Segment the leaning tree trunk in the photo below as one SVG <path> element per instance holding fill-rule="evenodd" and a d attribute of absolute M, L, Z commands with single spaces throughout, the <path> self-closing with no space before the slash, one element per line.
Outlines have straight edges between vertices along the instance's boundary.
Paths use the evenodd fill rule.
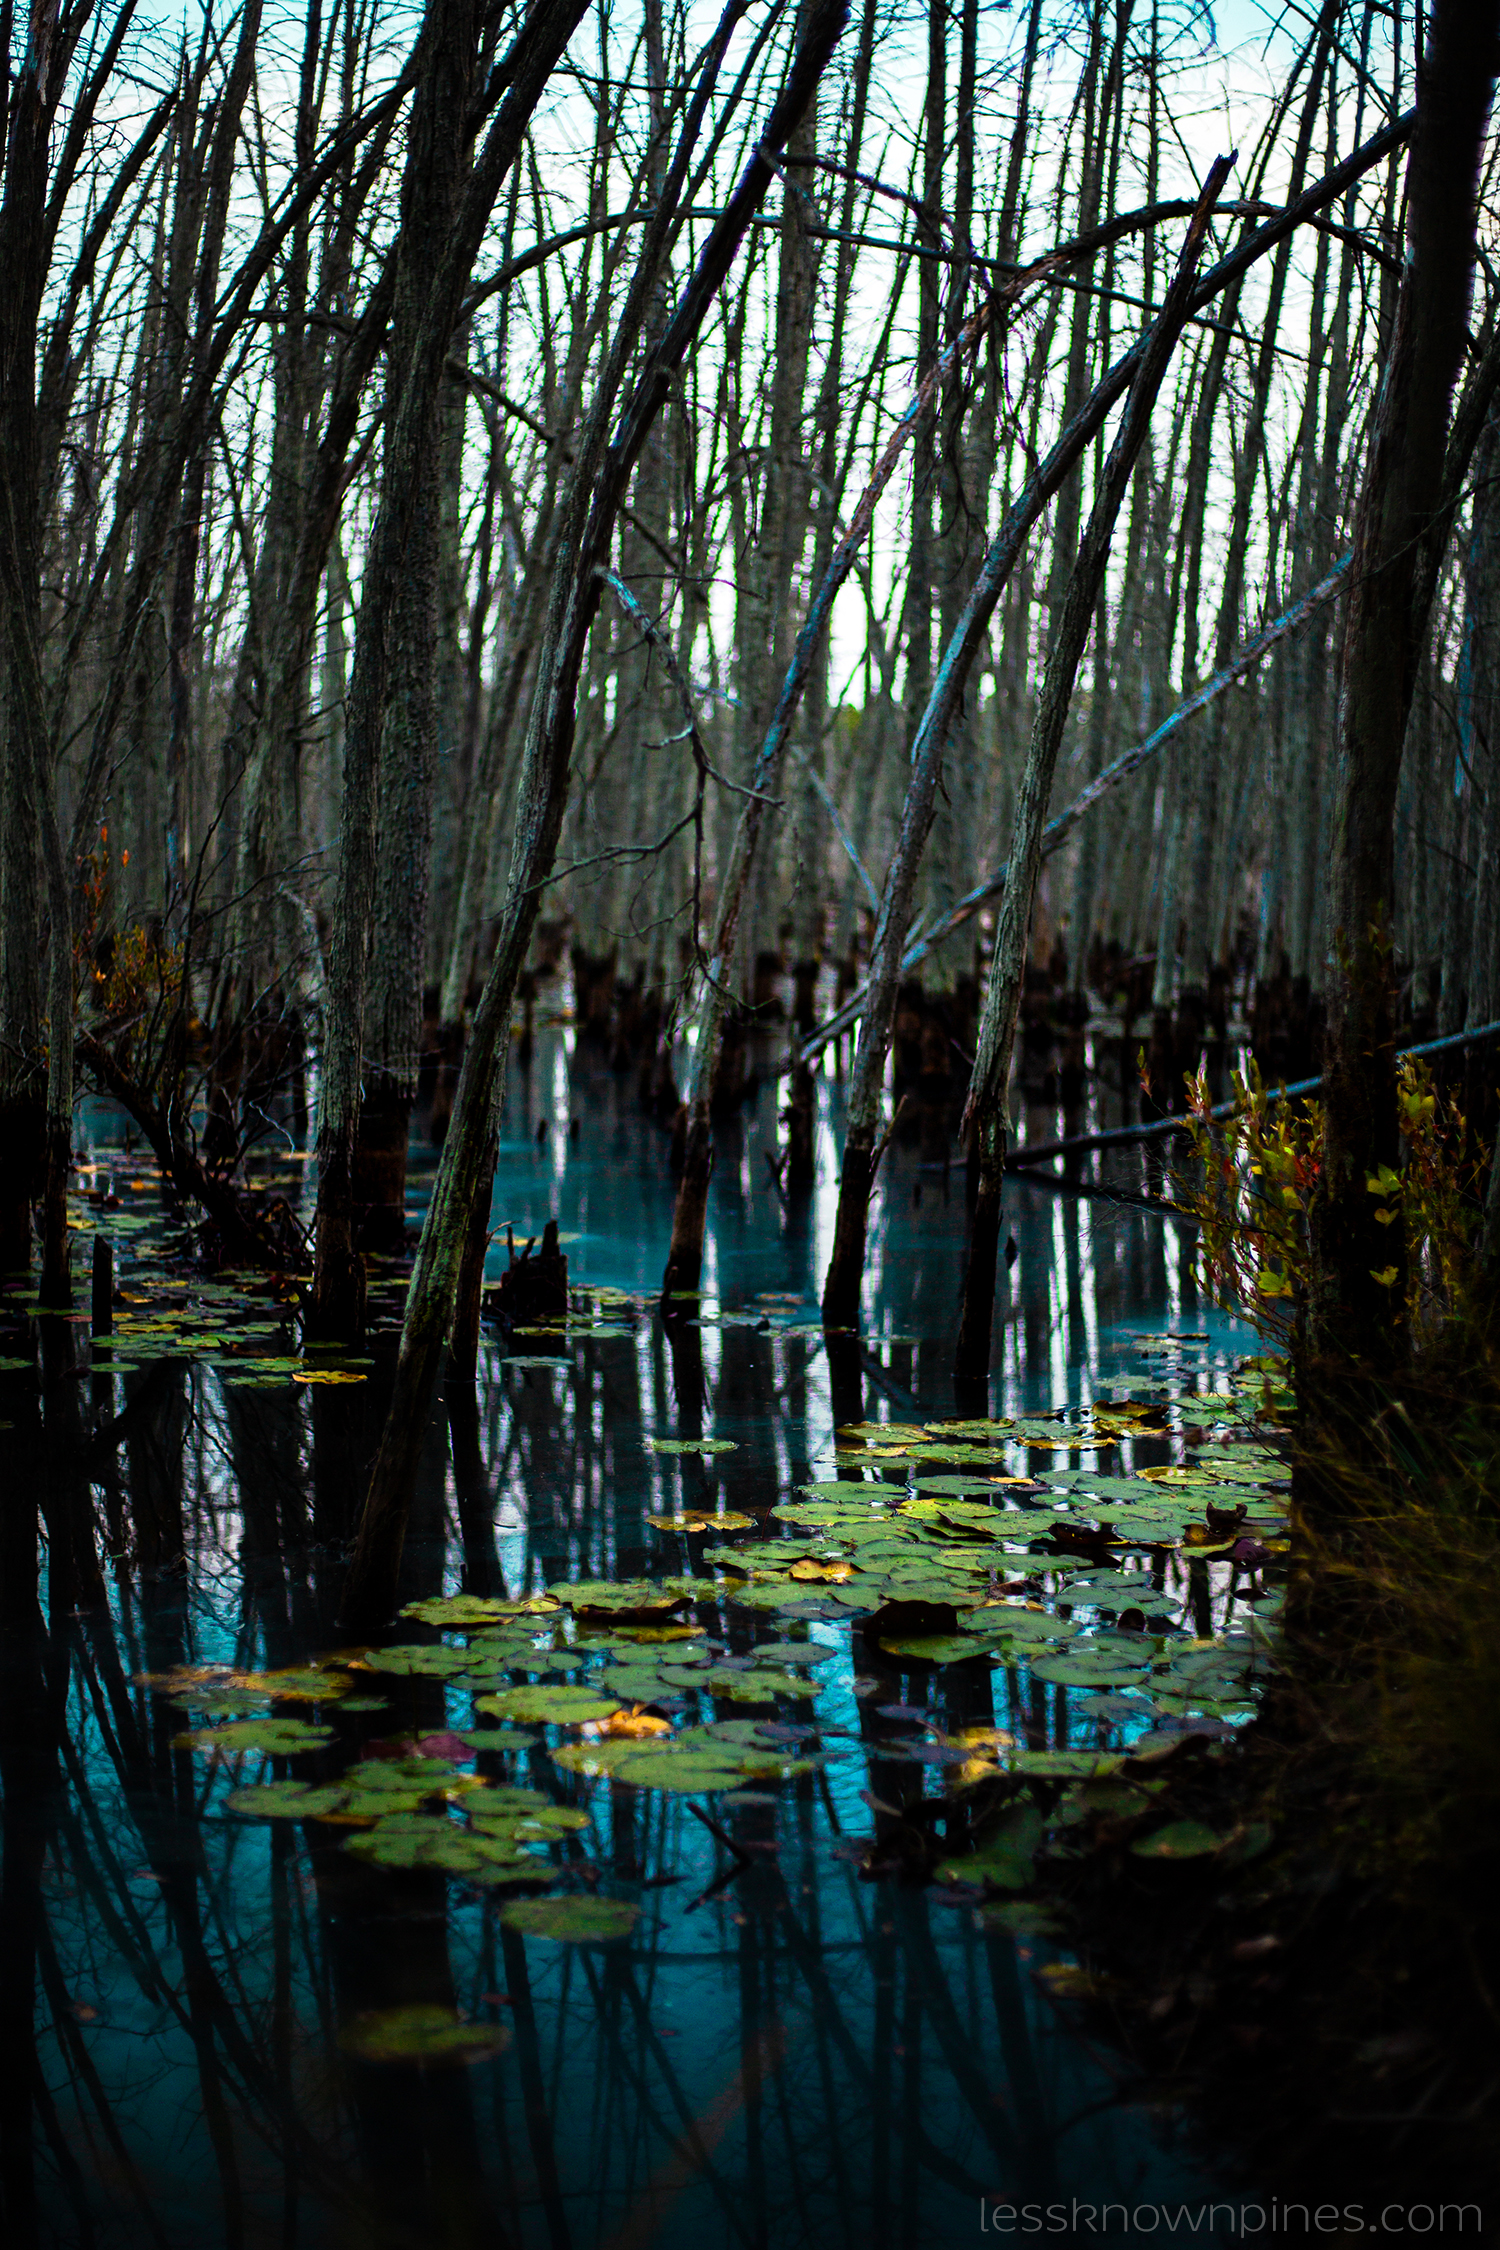
<path fill-rule="evenodd" d="M 1160 316 L 1149 337 L 1114 440 L 1067 592 L 1055 643 L 1047 667 L 1016 807 L 1013 837 L 964 1128 L 978 1144 L 978 1181 L 955 1370 L 960 1379 L 982 1380 L 987 1376 L 1001 1211 L 1010 1066 L 1025 967 L 1048 799 L 1077 671 L 1090 630 L 1118 515 L 1175 344 L 1190 313 L 1194 275 L 1215 203 L 1233 160 L 1221 157 L 1211 168 Z"/>
<path fill-rule="evenodd" d="M 318 1136 L 319 1180 L 314 1279 L 308 1315 L 315 1332 L 357 1334 L 363 1319 L 364 1267 L 354 1242 L 353 1180 L 360 1097 L 367 952 L 376 896 L 376 768 L 389 704 L 397 622 L 405 592 L 408 544 L 424 499 L 422 480 L 434 458 L 438 410 L 448 351 L 478 248 L 500 185 L 520 150 L 533 111 L 583 12 L 583 0 L 539 0 L 517 37 L 506 74 L 509 83 L 422 296 L 413 348 L 387 435 L 381 502 L 366 564 L 346 722 L 339 884 L 333 926 L 324 1035 L 324 1074 Z M 423 187 L 426 146 L 465 133 L 476 73 L 480 18 L 472 0 L 443 0 L 446 21 L 433 43 L 413 118 L 409 168 L 413 189 Z"/>
<path fill-rule="evenodd" d="M 54 867 L 58 846 L 51 738 L 42 665 L 42 473 L 36 378 L 37 327 L 47 267 L 46 200 L 49 132 L 57 93 L 48 94 L 57 9 L 39 0 L 32 10 L 28 55 L 12 86 L 0 218 L 0 270 L 5 276 L 0 323 L 0 615 L 3 619 L 6 707 L 3 860 L 0 864 L 0 902 L 3 906 L 4 1083 L 0 1099 L 0 1161 L 8 1185 L 0 1247 L 6 1265 L 29 1265 L 30 1197 L 41 1186 L 44 1198 L 43 1301 L 68 1302 L 65 1202 L 72 1105 L 72 920 L 66 880 L 59 899 Z M 36 852 L 40 828 L 51 920 L 47 1005 L 51 1017 L 44 1060 L 40 975 L 40 923 Z"/>
<path fill-rule="evenodd" d="M 1314 1267 L 1308 1341 L 1316 1356 L 1378 1377 L 1397 1368 L 1409 1347 L 1406 1314 L 1407 1251 L 1400 1218 L 1382 1226 L 1388 1199 L 1370 1194 L 1367 1181 L 1400 1161 L 1396 1092 L 1396 989 L 1390 927 L 1394 885 L 1394 814 L 1406 726 L 1432 598 L 1420 548 L 1445 498 L 1445 454 L 1451 394 L 1463 350 L 1475 245 L 1476 195 L 1481 146 L 1495 76 L 1496 0 L 1437 0 L 1420 69 L 1417 123 L 1410 163 L 1406 260 L 1358 508 L 1343 654 L 1328 886 L 1332 955 L 1323 1081 L 1324 1139 L 1322 1174 L 1312 1213 Z"/>
<path fill-rule="evenodd" d="M 415 1474 L 453 1298 L 473 1222 L 476 1198 L 488 1186 L 496 1094 L 501 1079 L 512 1006 L 567 806 L 580 671 L 602 584 L 599 578 L 629 480 L 676 373 L 694 345 L 773 177 L 776 158 L 815 91 L 846 21 L 843 0 L 825 0 L 805 15 L 789 75 L 735 191 L 711 230 L 681 301 L 656 349 L 648 356 L 616 426 L 613 410 L 642 330 L 699 129 L 742 5 L 730 0 L 685 119 L 665 190 L 650 224 L 577 457 L 560 550 L 572 563 L 556 577 L 531 711 L 518 800 L 516 844 L 497 947 L 478 1008 L 409 1291 L 393 1395 L 362 1518 L 345 1599 L 345 1620 L 354 1628 L 383 1620 L 393 1601 Z"/>

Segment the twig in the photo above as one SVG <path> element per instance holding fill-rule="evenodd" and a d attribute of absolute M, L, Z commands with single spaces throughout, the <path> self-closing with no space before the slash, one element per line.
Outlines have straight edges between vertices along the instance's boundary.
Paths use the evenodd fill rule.
<path fill-rule="evenodd" d="M 1195 1120 L 1185 1116 L 1171 1116 L 1140 1125 L 1075 1136 L 1011 1151 L 1006 1158 L 1006 1171 L 1023 1170 L 1056 1157 L 1111 1147 L 1128 1145 L 1171 1134 L 1186 1134 Z M 1397 1062 L 1479 1044 L 1500 1037 L 1500 1019 L 1483 1026 L 1397 1051 Z M 1323 1081 L 1320 1075 L 1274 1089 L 1265 1095 L 1268 1102 L 1297 1098 L 1318 1091 Z M 1242 1105 L 1237 1098 L 1220 1103 L 1204 1113 L 1208 1120 L 1223 1121 L 1238 1114 Z"/>
<path fill-rule="evenodd" d="M 753 1856 L 737 1843 L 726 1830 L 698 1805 L 690 1800 L 686 1809 L 695 1816 L 725 1848 L 743 1863 L 750 1864 Z"/>

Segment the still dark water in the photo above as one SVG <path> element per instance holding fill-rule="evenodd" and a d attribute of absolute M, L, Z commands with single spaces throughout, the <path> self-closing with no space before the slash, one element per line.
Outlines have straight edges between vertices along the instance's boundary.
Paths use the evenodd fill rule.
<path fill-rule="evenodd" d="M 235 1355 L 296 1353 L 277 1304 L 201 1286 L 179 1260 L 152 1176 L 101 1112 L 82 1223 L 114 1234 L 124 1333 L 112 1357 L 38 1384 L 16 1294 L 3 1383 L 3 1886 L 0 1890 L 0 2189 L 10 2245 L 270 2245 L 299 2250 L 698 2250 L 701 2245 L 927 2250 L 976 2238 L 984 2200 L 1196 2205 L 1215 2185 L 1201 2151 L 1053 2001 L 1046 1971 L 1069 1957 L 1043 1936 L 982 1923 L 972 1894 L 862 1880 L 858 1862 L 880 1804 L 946 1788 L 880 1707 L 918 1713 L 933 1733 L 990 1719 L 1033 1747 L 1118 1745 L 1147 1727 L 1012 1669 L 971 1682 L 861 1645 L 858 1615 L 815 1614 L 804 1628 L 817 1682 L 764 1716 L 819 1730 L 806 1770 L 712 1797 L 563 1769 L 553 1754 L 577 1732 L 539 1724 L 479 1758 L 480 1779 L 539 1790 L 580 1816 L 552 1851 L 569 1892 L 638 1908 L 627 1940 L 595 1948 L 504 1924 L 508 1892 L 356 1859 L 331 1822 L 240 1819 L 224 1800 L 237 1783 L 327 1775 L 330 1754 L 206 1756 L 181 1742 L 220 1684 L 333 1652 L 341 1560 L 382 1413 L 397 1294 L 352 1381 L 306 1384 L 271 1366 L 242 1380 Z M 625 1293 L 599 1315 L 611 1334 L 544 1339 L 483 1355 L 476 1415 L 459 1399 L 432 1420 L 402 1596 L 543 1597 L 557 1583 L 708 1571 L 699 1553 L 646 1521 L 674 1510 L 761 1512 L 834 1468 L 835 1399 L 815 1307 L 834 1217 L 837 1087 L 825 1081 L 819 1188 L 789 1207 L 770 1178 L 771 1093 L 729 1134 L 714 1182 L 703 1304 L 669 1338 L 654 1307 L 672 1211 L 664 1141 L 620 1082 L 546 1031 L 528 1071 L 512 1070 L 494 1217 L 523 1240 L 557 1218 L 575 1283 Z M 1185 1236 L 1159 1214 L 1017 1187 L 989 1413 L 1080 1410 L 1133 1375 L 1172 1395 L 1222 1384 L 1251 1341 L 1194 1301 Z M 894 1146 L 877 1202 L 854 1418 L 911 1423 L 955 1413 L 948 1369 L 963 1260 L 963 1181 Z M 461 1761 L 474 1698 L 440 1677 L 357 1676 L 364 1692 L 333 1714 L 339 1755 L 441 1738 Z M 359 2027 L 416 2006 L 494 2033 L 466 2063 L 371 2059 Z M 730 1613 L 708 1576 L 695 1618 L 730 1659 L 786 1629 L 768 1614 Z M 1202 1576 L 1183 1630 L 1230 1627 L 1223 1578 Z M 731 1443 L 719 1456 L 655 1454 L 647 1441 L 691 1429 Z M 1173 1355 L 1141 1338 L 1195 1332 Z M 266 1708 L 241 1687 L 218 1712 Z M 563 1651 L 565 1679 L 597 1659 Z"/>

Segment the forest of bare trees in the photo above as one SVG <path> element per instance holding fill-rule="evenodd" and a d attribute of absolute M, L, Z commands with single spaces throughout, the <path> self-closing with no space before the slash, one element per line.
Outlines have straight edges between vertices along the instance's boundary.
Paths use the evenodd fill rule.
<path fill-rule="evenodd" d="M 1498 1011 L 1495 752 L 1500 303 L 1491 256 L 1493 9 L 1301 8 L 829 0 L 705 10 L 433 0 L 424 12 L 339 0 L 161 18 L 131 1 L 37 0 L 11 20 L 0 238 L 0 592 L 5 622 L 0 1085 L 0 1262 L 40 1262 L 46 1303 L 70 1297 L 65 1201 L 75 1103 L 92 1088 L 122 1104 L 221 1260 L 303 1273 L 309 1335 L 358 1333 L 368 1252 L 401 1246 L 413 1104 L 444 1153 L 409 1288 L 400 1366 L 355 1576 L 383 1586 L 442 1349 L 472 1365 L 506 1055 L 543 997 L 637 1081 L 679 1185 L 666 1292 L 698 1286 L 716 1124 L 758 1072 L 784 1097 L 781 1187 L 808 1189 L 818 1078 L 840 1074 L 846 1126 L 826 1317 L 857 1321 L 871 1183 L 904 1090 L 975 1193 L 958 1372 L 986 1374 L 1015 1046 L 1111 1016 L 1148 1115 L 1183 1107 L 1183 1078 L 1243 1026 L 1268 1079 L 1330 1075 L 1319 1320 L 1359 1352 L 1396 1350 L 1372 1293 L 1366 1173 L 1394 1155 L 1396 1045 L 1487 1026 Z M 245 1165 L 277 1119 L 317 1140 L 312 1231 L 251 1192 Z"/>

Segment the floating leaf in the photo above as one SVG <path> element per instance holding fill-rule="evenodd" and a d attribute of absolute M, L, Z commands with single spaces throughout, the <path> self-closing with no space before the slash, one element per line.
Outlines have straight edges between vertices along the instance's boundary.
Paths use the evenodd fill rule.
<path fill-rule="evenodd" d="M 607 1944 L 628 1938 L 640 1914 L 639 1907 L 615 1900 L 574 1895 L 512 1902 L 501 1911 L 502 1924 L 525 1935 L 585 1945 Z"/>
<path fill-rule="evenodd" d="M 384 1649 L 369 1649 L 362 1660 L 369 1669 L 384 1673 L 418 1677 L 451 1677 L 467 1669 L 471 1661 L 469 1651 L 440 1644 L 405 1644 Z"/>
<path fill-rule="evenodd" d="M 986 1652 L 977 1640 L 962 1634 L 881 1639 L 879 1646 L 889 1653 L 920 1661 L 943 1665 L 956 1662 L 983 1658 Z"/>
<path fill-rule="evenodd" d="M 1204 1857 L 1218 1852 L 1226 1839 L 1200 1822 L 1183 1820 L 1169 1824 L 1147 1836 L 1133 1841 L 1130 1847 L 1133 1854 L 1145 1858 L 1175 1860 Z"/>
<path fill-rule="evenodd" d="M 243 1817 L 264 1819 L 283 1818 L 319 1818 L 341 1809 L 348 1793 L 342 1784 L 321 1785 L 289 1780 L 277 1780 L 234 1789 L 223 1800 L 225 1809 Z"/>
<path fill-rule="evenodd" d="M 503 2027 L 466 2023 L 452 2010 L 439 2005 L 413 2004 L 357 2014 L 340 2033 L 340 2046 L 355 2060 L 370 2064 L 397 2064 L 436 2067 L 477 2063 L 491 2058 L 507 2046 L 509 2034 Z"/>
<path fill-rule="evenodd" d="M 1063 1925 L 1056 1912 L 1044 1904 L 1025 1900 L 998 1900 L 986 1902 L 978 1911 L 978 1918 L 983 1930 L 1008 1934 L 1013 1937 L 1057 1938 L 1062 1934 Z"/>
<path fill-rule="evenodd" d="M 207 1730 L 199 1730 L 174 1737 L 172 1746 L 229 1755 L 252 1753 L 289 1756 L 319 1747 L 332 1738 L 332 1728 L 296 1719 L 265 1718 L 232 1721 Z"/>
<path fill-rule="evenodd" d="M 401 1870 L 429 1869 L 476 1883 L 547 1880 L 547 1873 L 530 1850 L 511 1835 L 487 1835 L 468 1830 L 442 1814 L 399 1813 L 380 1819 L 373 1828 L 349 1840 L 344 1848 L 353 1855 L 374 1865 Z"/>
<path fill-rule="evenodd" d="M 728 1697 L 733 1700 L 768 1700 L 776 1696 L 807 1698 L 815 1692 L 812 1684 L 787 1673 L 757 1665 L 744 1672 L 713 1669 L 704 1676 L 703 1684 L 714 1697 Z"/>
<path fill-rule="evenodd" d="M 676 1456 L 698 1454 L 718 1454 L 737 1449 L 736 1442 L 718 1438 L 671 1438 L 654 1436 L 647 1439 L 648 1448 L 659 1455 Z"/>
<path fill-rule="evenodd" d="M 1124 1761 L 1120 1755 L 1103 1755 L 1089 1750 L 1066 1750 L 1044 1751 L 1017 1750 L 1008 1762 L 1010 1770 L 1036 1778 L 1090 1779 L 1107 1777 L 1119 1770 Z"/>
<path fill-rule="evenodd" d="M 361 1383 L 368 1380 L 364 1373 L 353 1369 L 341 1368 L 304 1368 L 296 1371 L 292 1378 L 294 1382 L 307 1385 L 345 1385 Z"/>
<path fill-rule="evenodd" d="M 475 1709 L 489 1716 L 542 1724 L 575 1725 L 607 1717 L 619 1707 L 613 1697 L 601 1695 L 587 1686 L 567 1685 L 518 1687 L 501 1694 L 478 1697 Z"/>
<path fill-rule="evenodd" d="M 1086 1647 L 1046 1654 L 1032 1659 L 1032 1677 L 1052 1684 L 1090 1687 L 1125 1686 L 1141 1681 L 1149 1668 L 1149 1654 L 1136 1659 L 1112 1652 L 1095 1656 L 1089 1654 Z"/>
<path fill-rule="evenodd" d="M 343 1699 L 353 1684 L 348 1674 L 329 1668 L 314 1666 L 284 1667 L 267 1673 L 237 1675 L 243 1688 L 279 1699 L 319 1702 Z"/>
<path fill-rule="evenodd" d="M 454 1628 L 496 1621 L 517 1614 L 518 1605 L 502 1600 L 459 1594 L 425 1599 L 406 1604 L 399 1613 L 404 1617 L 438 1627 Z"/>
<path fill-rule="evenodd" d="M 571 1585 L 559 1585 L 556 1590 L 561 1599 L 572 1608 L 658 1619 L 681 1607 L 686 1596 L 668 1585 L 647 1580 L 621 1582 L 601 1581 L 581 1581 Z M 690 1582 L 696 1589 L 697 1581 Z"/>

